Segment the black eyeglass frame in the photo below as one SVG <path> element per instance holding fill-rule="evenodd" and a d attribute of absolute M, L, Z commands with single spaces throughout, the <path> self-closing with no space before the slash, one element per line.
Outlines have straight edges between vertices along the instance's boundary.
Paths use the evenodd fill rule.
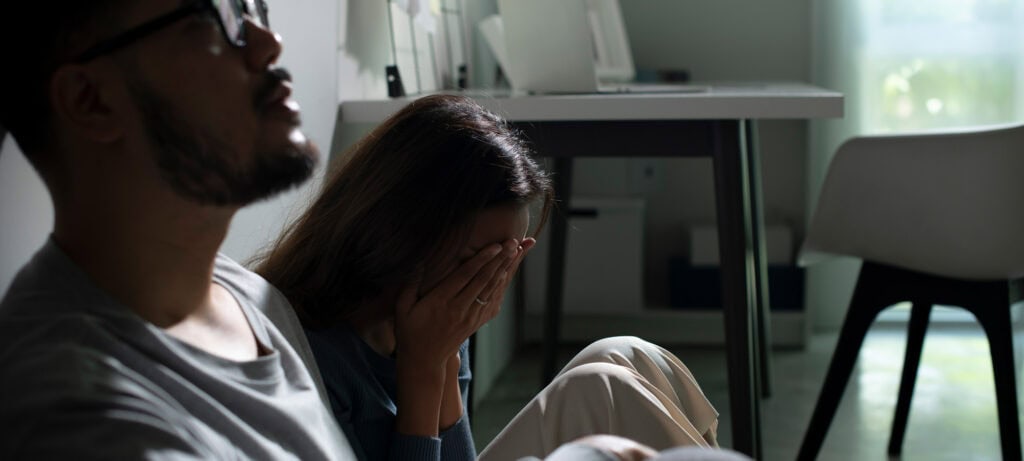
<path fill-rule="evenodd" d="M 180 7 L 170 12 L 145 22 L 118 35 L 98 42 L 76 57 L 71 61 L 78 64 L 83 64 L 103 55 L 114 52 L 193 14 L 208 12 L 214 15 L 224 38 L 232 46 L 240 48 L 246 46 L 245 35 L 245 15 L 253 13 L 248 10 L 248 2 L 243 1 L 236 3 L 240 9 L 236 26 L 238 31 L 237 38 L 231 36 L 225 23 L 213 0 L 196 0 Z M 254 0 L 260 22 L 263 27 L 269 27 L 268 14 L 268 8 L 265 0 Z M 225 0 L 234 3 L 237 0 Z"/>

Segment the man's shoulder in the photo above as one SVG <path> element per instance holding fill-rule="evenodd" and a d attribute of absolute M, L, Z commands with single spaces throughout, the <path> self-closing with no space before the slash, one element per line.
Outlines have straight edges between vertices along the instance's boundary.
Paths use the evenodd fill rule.
<path fill-rule="evenodd" d="M 327 401 L 327 396 L 314 355 L 311 350 L 302 326 L 290 303 L 284 295 L 261 276 L 247 269 L 223 254 L 219 254 L 216 261 L 214 277 L 216 282 L 222 284 L 236 295 L 241 303 L 250 306 L 261 314 L 261 322 L 265 319 L 269 321 L 268 330 L 274 330 L 281 334 L 288 347 L 297 353 L 302 365 L 312 377 L 323 400 Z M 255 330 L 260 329 L 259 325 L 253 325 Z"/>
<path fill-rule="evenodd" d="M 115 389 L 104 385 L 129 386 L 138 381 L 132 378 L 140 358 L 146 355 L 141 345 L 152 339 L 146 324 L 91 283 L 50 241 L 21 270 L 0 302 L 0 395 L 11 396 L 32 395 L 24 403 L 42 404 L 55 402 L 87 389 L 96 396 L 105 395 L 99 391 L 126 392 L 127 388 Z"/>
<path fill-rule="evenodd" d="M 174 427 L 168 419 L 168 401 L 158 389 L 120 360 L 116 353 L 103 345 L 112 343 L 103 328 L 86 318 L 54 318 L 46 321 L 23 317 L 0 320 L 0 372 L 0 395 L 4 396 L 0 409 L 0 425 L 11 431 L 3 437 L 7 442 L 39 439 L 42 432 L 50 432 L 63 424 L 74 421 L 84 425 L 116 425 L 119 419 L 150 420 L 151 426 L 163 428 Z M 0 453 L 13 448 L 5 442 Z"/>
<path fill-rule="evenodd" d="M 107 315 L 119 315 L 121 310 L 117 303 L 95 285 L 91 280 L 51 239 L 47 241 L 17 273 L 0 301 L 0 321 L 15 319 L 26 322 L 47 322 L 53 319 L 65 319 L 69 318 L 82 320 Z"/>
<path fill-rule="evenodd" d="M 270 313 L 279 310 L 290 309 L 290 305 L 282 293 L 257 273 L 251 271 L 224 254 L 218 254 L 215 263 L 214 280 L 230 290 L 244 302 L 256 308 L 274 320 Z"/>
<path fill-rule="evenodd" d="M 64 390 L 76 391 L 86 388 L 96 388 L 91 381 L 118 382 L 117 378 L 131 371 L 131 367 L 125 366 L 120 357 L 131 346 L 123 342 L 118 333 L 109 327 L 107 320 L 84 313 L 78 314 L 60 314 L 42 313 L 36 316 L 23 312 L 17 315 L 0 315 L 0 388 L 20 387 L 25 392 Z"/>
<path fill-rule="evenodd" d="M 78 365 L 88 366 L 93 358 L 103 357 L 123 348 L 121 344 L 126 336 L 138 333 L 143 326 L 140 320 L 93 285 L 81 271 L 64 259 L 52 243 L 47 243 L 19 272 L 0 302 L 0 375 L 25 366 L 44 368 L 44 373 L 37 373 L 25 378 L 40 376 L 51 377 L 61 373 L 72 374 Z"/>
<path fill-rule="evenodd" d="M 301 327 L 289 301 L 283 294 L 261 276 L 249 270 L 225 255 L 218 254 L 215 265 L 214 280 L 229 289 L 243 305 L 249 306 L 260 313 L 295 346 L 302 333 Z"/>
<path fill-rule="evenodd" d="M 39 299 L 25 297 L 30 305 L 6 304 L 17 309 L 0 313 L 0 403 L 0 427 L 6 428 L 0 439 L 0 458 L 117 458 L 136 459 L 150 456 L 153 450 L 160 450 L 169 459 L 223 458 L 211 450 L 231 450 L 205 423 L 192 415 L 186 406 L 192 384 L 183 384 L 190 377 L 179 369 L 187 359 L 178 356 L 142 321 L 131 316 L 112 315 L 102 309 L 94 311 L 71 300 L 62 309 L 33 309 L 41 306 Z M 109 448 L 101 441 L 118 441 Z"/>
<path fill-rule="evenodd" d="M 197 427 L 166 393 L 114 356 L 101 349 L 64 340 L 55 344 L 23 343 L 19 347 L 5 351 L 0 362 L 0 393 L 4 396 L 0 405 L 0 426 L 6 428 L 0 438 L 0 458 L 70 458 L 83 459 L 118 458 L 140 458 L 156 450 L 168 459 L 199 459 L 212 456 L 211 447 L 201 427 Z M 109 447 L 104 441 L 119 441 Z"/>
<path fill-rule="evenodd" d="M 104 300 L 92 299 L 58 282 L 48 283 L 36 277 L 27 277 L 24 270 L 0 302 L 0 373 L 6 374 L 13 365 L 20 363 L 37 363 L 44 358 L 49 361 L 61 361 L 73 364 L 84 360 L 84 356 L 96 351 L 94 346 L 107 343 L 115 336 L 110 322 L 116 320 L 116 315 L 111 316 L 107 310 L 99 306 Z"/>

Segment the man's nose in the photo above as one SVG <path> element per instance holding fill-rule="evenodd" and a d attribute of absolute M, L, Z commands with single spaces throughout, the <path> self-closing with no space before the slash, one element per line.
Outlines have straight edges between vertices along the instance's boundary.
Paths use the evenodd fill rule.
<path fill-rule="evenodd" d="M 282 51 L 282 44 L 281 37 L 267 28 L 260 25 L 248 17 L 243 25 L 246 27 L 246 41 L 245 52 L 247 65 L 254 71 L 260 71 L 264 70 L 276 62 Z"/>

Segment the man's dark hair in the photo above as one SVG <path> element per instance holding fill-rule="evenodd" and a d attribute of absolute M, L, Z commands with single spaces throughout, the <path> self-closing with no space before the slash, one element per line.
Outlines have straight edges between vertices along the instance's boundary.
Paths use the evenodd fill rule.
<path fill-rule="evenodd" d="M 101 36 L 110 35 L 117 27 L 119 17 L 115 14 L 118 7 L 127 4 L 126 0 L 57 0 L 53 1 L 22 1 L 6 2 L 0 18 L 0 54 L 7 63 L 0 75 L 0 122 L 15 139 L 31 163 L 38 168 L 45 159 L 40 158 L 51 140 L 52 106 L 49 100 L 48 87 L 54 71 Z"/>

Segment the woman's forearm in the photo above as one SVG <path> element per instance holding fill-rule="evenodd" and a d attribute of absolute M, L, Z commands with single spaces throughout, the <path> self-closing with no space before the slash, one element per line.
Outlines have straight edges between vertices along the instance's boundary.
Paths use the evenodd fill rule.
<path fill-rule="evenodd" d="M 443 368 L 418 366 L 420 364 L 403 364 L 399 357 L 397 371 L 397 400 L 396 431 L 401 434 L 419 436 L 437 437 L 439 432 L 438 426 L 442 397 L 446 383 L 446 372 Z"/>
<path fill-rule="evenodd" d="M 463 412 L 463 405 L 460 386 L 458 378 L 460 369 L 461 361 L 459 354 L 455 354 L 447 361 L 446 365 L 444 390 L 441 402 L 440 415 L 438 422 L 439 430 L 443 431 L 453 426 L 461 419 Z"/>

